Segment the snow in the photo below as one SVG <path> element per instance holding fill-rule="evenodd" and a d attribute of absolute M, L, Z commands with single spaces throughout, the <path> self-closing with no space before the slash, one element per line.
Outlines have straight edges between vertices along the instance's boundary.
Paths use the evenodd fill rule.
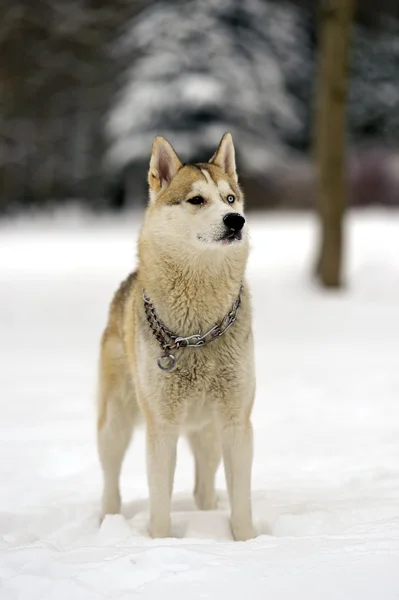
<path fill-rule="evenodd" d="M 222 471 L 218 474 L 219 510 L 208 513 L 196 511 L 192 499 L 192 460 L 184 441 L 179 449 L 172 518 L 174 539 L 151 540 L 146 533 L 148 511 L 142 431 L 136 437 L 123 469 L 123 516 L 107 517 L 100 528 L 98 521 L 101 481 L 95 446 L 94 391 L 98 344 L 112 290 L 134 264 L 136 238 L 141 215 L 133 213 L 111 218 L 65 215 L 0 223 L 0 408 L 0 600 L 44 600 L 141 599 L 226 598 L 326 600 L 391 600 L 399 598 L 399 353 L 399 214 L 372 211 L 350 214 L 347 230 L 348 246 L 347 288 L 341 293 L 321 292 L 308 280 L 317 234 L 312 216 L 250 215 L 252 252 L 248 271 L 253 293 L 258 387 L 254 414 L 255 450 L 253 481 L 253 505 L 258 538 L 245 543 L 233 543 L 228 525 L 228 508 Z"/>

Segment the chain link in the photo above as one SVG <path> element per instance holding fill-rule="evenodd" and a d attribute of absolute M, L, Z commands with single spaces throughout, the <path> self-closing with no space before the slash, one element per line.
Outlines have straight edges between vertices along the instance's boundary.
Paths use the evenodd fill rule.
<path fill-rule="evenodd" d="M 174 368 L 176 361 L 175 357 L 170 353 L 175 349 L 191 347 L 195 348 L 203 346 L 221 337 L 232 325 L 236 319 L 238 310 L 241 303 L 241 297 L 243 286 L 241 286 L 239 294 L 232 307 L 219 324 L 215 324 L 212 328 L 202 335 L 200 333 L 185 337 L 181 337 L 174 334 L 169 330 L 159 318 L 151 301 L 143 290 L 144 311 L 152 333 L 159 343 L 165 354 L 158 359 L 158 366 L 163 370 L 168 371 Z M 174 359 L 168 363 L 171 367 L 163 367 L 161 360 L 170 358 Z"/>

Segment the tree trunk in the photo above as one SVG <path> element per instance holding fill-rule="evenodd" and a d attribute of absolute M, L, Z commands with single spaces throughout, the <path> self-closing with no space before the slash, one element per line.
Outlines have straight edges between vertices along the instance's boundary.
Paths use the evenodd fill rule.
<path fill-rule="evenodd" d="M 347 194 L 346 159 L 346 112 L 348 81 L 348 59 L 350 44 L 350 33 L 354 14 L 355 0 L 324 0 L 320 12 L 319 35 L 319 58 L 314 140 L 318 182 L 317 205 L 320 221 L 320 246 L 316 269 L 316 274 L 323 286 L 339 288 L 342 284 L 343 240 L 343 220 Z"/>

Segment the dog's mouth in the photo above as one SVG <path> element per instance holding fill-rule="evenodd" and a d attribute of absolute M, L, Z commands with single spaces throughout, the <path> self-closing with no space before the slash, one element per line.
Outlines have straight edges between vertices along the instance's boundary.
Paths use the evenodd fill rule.
<path fill-rule="evenodd" d="M 211 239 L 207 239 L 198 233 L 197 238 L 200 242 L 211 243 L 223 244 L 226 245 L 241 241 L 242 239 L 242 231 L 236 231 L 226 231 L 223 235 L 218 238 Z"/>
<path fill-rule="evenodd" d="M 218 241 L 219 241 L 226 244 L 232 243 L 236 241 L 241 241 L 242 239 L 242 231 L 233 231 L 229 230 L 231 231 L 227 231 L 224 235 L 220 237 Z"/>

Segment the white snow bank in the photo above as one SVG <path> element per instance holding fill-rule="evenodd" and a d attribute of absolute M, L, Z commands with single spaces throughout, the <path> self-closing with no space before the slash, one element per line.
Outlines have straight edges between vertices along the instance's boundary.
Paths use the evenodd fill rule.
<path fill-rule="evenodd" d="M 137 435 L 123 471 L 124 515 L 109 517 L 98 527 L 98 505 L 101 482 L 95 447 L 93 400 L 98 343 L 112 291 L 134 263 L 136 238 L 140 217 L 134 214 L 115 219 L 20 221 L 0 224 L 0 457 L 0 600 L 158 599 L 221 598 L 332 600 L 398 599 L 399 595 L 399 214 L 366 212 L 349 217 L 348 290 L 339 294 L 322 293 L 307 282 L 317 233 L 310 217 L 251 216 L 253 250 L 249 269 L 254 301 L 258 391 L 254 415 L 255 443 L 253 507 L 259 538 L 243 544 L 231 541 L 223 473 L 219 472 L 220 510 L 209 513 L 196 512 L 191 496 L 193 475 L 191 457 L 183 441 L 179 451 L 172 519 L 174 539 L 155 542 L 147 537 L 147 499 L 142 432 Z"/>

